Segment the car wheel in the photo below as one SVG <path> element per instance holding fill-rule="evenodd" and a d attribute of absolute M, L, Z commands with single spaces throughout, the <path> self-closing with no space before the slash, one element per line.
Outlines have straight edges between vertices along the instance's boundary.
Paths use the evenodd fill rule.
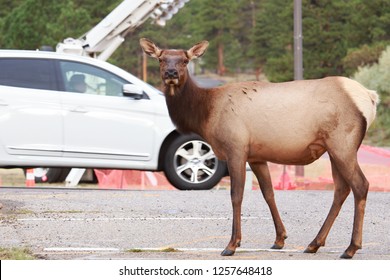
<path fill-rule="evenodd" d="M 34 168 L 34 172 L 35 182 L 38 183 L 50 183 L 63 182 L 66 178 L 70 171 L 70 169 L 66 168 L 52 168 L 41 167 L 37 168 Z M 26 175 L 26 168 L 24 171 Z"/>
<path fill-rule="evenodd" d="M 226 173 L 226 163 L 217 159 L 210 145 L 197 135 L 181 135 L 173 141 L 167 150 L 164 163 L 164 173 L 171 184 L 178 189 L 183 190 L 205 190 L 212 189 L 221 179 Z"/>

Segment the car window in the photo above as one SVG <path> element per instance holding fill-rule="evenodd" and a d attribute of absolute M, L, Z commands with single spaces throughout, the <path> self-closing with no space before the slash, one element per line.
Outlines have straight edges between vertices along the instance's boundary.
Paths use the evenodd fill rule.
<path fill-rule="evenodd" d="M 57 85 L 55 76 L 54 65 L 52 61 L 44 59 L 12 58 L 0 58 L 0 85 L 28 88 L 48 90 L 57 90 Z"/>
<path fill-rule="evenodd" d="M 122 89 L 124 84 L 128 84 L 129 82 L 117 76 L 112 73 L 97 67 L 82 63 L 67 61 L 60 61 L 60 68 L 65 87 L 65 91 L 84 93 L 97 95 L 114 96 L 123 96 Z"/>

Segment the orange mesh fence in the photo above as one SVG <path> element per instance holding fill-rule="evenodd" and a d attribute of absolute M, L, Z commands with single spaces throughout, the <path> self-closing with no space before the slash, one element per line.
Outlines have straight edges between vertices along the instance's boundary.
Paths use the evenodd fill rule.
<path fill-rule="evenodd" d="M 171 186 L 165 177 L 161 172 L 138 171 L 136 170 L 114 170 L 96 169 L 94 170 L 98 180 L 98 184 L 99 188 L 110 189 L 127 189 L 142 190 L 146 189 L 150 190 L 155 189 L 160 189 L 171 190 L 176 189 L 172 186 Z"/>
<path fill-rule="evenodd" d="M 274 189 L 307 189 L 311 190 L 320 189 L 333 189 L 334 185 L 332 177 L 331 166 L 328 155 L 326 154 L 318 160 L 304 168 L 305 172 L 303 178 L 297 178 L 295 175 L 295 167 L 289 165 L 286 169 L 287 177 L 288 180 L 284 180 L 283 171 L 283 166 L 274 164 L 270 164 L 270 169 L 273 180 Z M 385 149 L 364 145 L 362 145 L 358 152 L 358 161 L 364 173 L 370 184 L 369 191 L 390 191 L 390 151 Z"/>
<path fill-rule="evenodd" d="M 331 167 L 328 155 L 326 153 L 323 157 L 311 164 L 304 167 L 304 177 L 295 177 L 295 166 L 286 166 L 269 163 L 269 167 L 274 188 L 278 190 L 332 190 L 334 187 L 331 171 Z M 129 170 L 106 170 L 96 169 L 95 174 L 97 175 L 99 187 L 102 188 L 154 190 L 176 190 L 169 183 L 162 172 L 149 172 Z M 358 152 L 358 160 L 363 172 L 370 183 L 369 191 L 390 191 L 390 150 L 364 145 L 362 145 Z M 230 183 L 229 177 L 225 177 L 218 186 L 229 187 Z M 258 189 L 258 183 L 254 175 L 253 178 L 253 189 Z"/>

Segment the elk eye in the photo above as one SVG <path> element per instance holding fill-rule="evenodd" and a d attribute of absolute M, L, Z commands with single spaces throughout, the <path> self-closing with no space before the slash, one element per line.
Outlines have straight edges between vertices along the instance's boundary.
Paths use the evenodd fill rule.
<path fill-rule="evenodd" d="M 186 65 L 189 63 L 189 60 L 187 59 L 183 61 L 183 64 Z"/>

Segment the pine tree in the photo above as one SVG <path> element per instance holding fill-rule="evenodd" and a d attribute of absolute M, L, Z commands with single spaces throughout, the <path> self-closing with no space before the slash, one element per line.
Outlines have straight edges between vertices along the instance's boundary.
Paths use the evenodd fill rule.
<path fill-rule="evenodd" d="M 283 0 L 263 0 L 260 4 L 256 17 L 255 26 L 252 33 L 251 48 L 251 54 L 254 58 L 255 63 L 264 70 L 269 80 L 274 81 L 284 81 L 293 79 L 293 51 L 293 6 L 291 1 L 287 2 Z"/>
<path fill-rule="evenodd" d="M 74 37 L 85 32 L 89 28 L 88 24 L 90 20 L 88 12 L 83 8 L 75 6 L 72 0 L 57 2 L 53 2 L 49 6 L 45 0 L 26 0 L 19 6 L 13 9 L 4 19 L 1 28 L 2 37 L 1 44 L 1 48 L 30 49 L 36 49 L 44 45 L 49 45 L 53 47 L 60 41 L 67 37 Z"/>

